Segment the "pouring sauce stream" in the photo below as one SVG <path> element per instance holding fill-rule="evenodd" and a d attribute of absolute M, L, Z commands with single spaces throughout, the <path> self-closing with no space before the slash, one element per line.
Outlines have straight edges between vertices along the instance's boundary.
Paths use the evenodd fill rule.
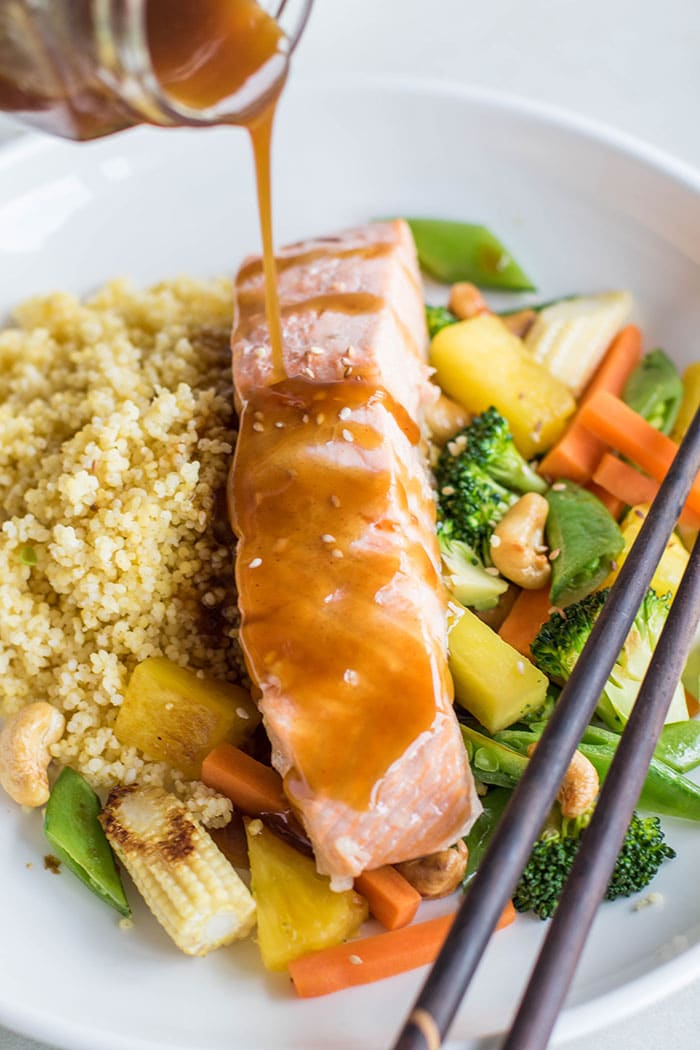
<path fill-rule="evenodd" d="M 284 82 L 286 38 L 276 21 L 254 0 L 148 0 L 146 18 L 149 46 L 153 67 L 160 84 L 173 99 L 196 110 L 212 107 L 264 79 L 272 85 L 260 102 L 239 119 L 246 127 L 251 139 L 255 168 L 265 284 L 265 307 L 273 358 L 272 383 L 285 378 L 280 313 L 272 232 L 270 154 L 271 136 L 277 100 Z"/>

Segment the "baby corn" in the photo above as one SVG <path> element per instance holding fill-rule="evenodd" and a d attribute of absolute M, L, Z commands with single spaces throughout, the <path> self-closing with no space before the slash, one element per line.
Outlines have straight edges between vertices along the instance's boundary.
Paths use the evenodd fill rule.
<path fill-rule="evenodd" d="M 180 801 L 157 787 L 135 785 L 114 788 L 100 816 L 108 840 L 156 918 L 178 947 L 188 955 L 204 955 L 216 948 L 246 936 L 255 924 L 255 903 L 250 893 L 230 864 Z"/>
<path fill-rule="evenodd" d="M 626 290 L 598 295 L 562 300 L 540 311 L 524 340 L 526 347 L 538 362 L 546 367 L 548 371 L 568 387 L 576 398 L 580 395 L 601 361 L 607 348 L 615 335 L 626 322 L 633 307 L 632 297 Z"/>

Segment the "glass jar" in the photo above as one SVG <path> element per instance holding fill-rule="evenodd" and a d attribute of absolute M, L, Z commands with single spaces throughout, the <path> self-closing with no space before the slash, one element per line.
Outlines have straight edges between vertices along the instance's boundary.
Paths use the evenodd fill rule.
<path fill-rule="evenodd" d="M 291 54 L 305 26 L 312 0 L 277 0 L 267 3 L 254 0 L 0 0 L 0 108 L 26 122 L 58 135 L 80 140 L 95 138 L 135 124 L 178 125 L 244 124 L 276 96 L 285 79 Z"/>

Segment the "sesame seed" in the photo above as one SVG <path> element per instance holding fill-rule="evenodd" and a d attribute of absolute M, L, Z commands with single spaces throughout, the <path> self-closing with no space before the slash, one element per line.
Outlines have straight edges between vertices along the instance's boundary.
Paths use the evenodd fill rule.
<path fill-rule="evenodd" d="M 559 556 L 561 552 L 561 548 L 555 548 L 550 552 L 549 557 L 549 561 L 554 561 Z"/>
<path fill-rule="evenodd" d="M 285 427 L 285 426 L 284 422 L 280 421 L 276 421 L 274 425 L 277 428 L 281 429 Z"/>
<path fill-rule="evenodd" d="M 449 485 L 444 485 L 441 490 L 441 493 L 446 496 L 450 496 L 455 494 L 455 490 L 453 486 Z"/>
<path fill-rule="evenodd" d="M 562 482 L 557 482 L 551 486 L 552 491 L 558 492 L 566 490 L 566 484 Z"/>
<path fill-rule="evenodd" d="M 349 668 L 345 670 L 343 677 L 346 683 L 354 686 L 358 684 L 359 680 L 359 674 L 353 669 Z"/>
<path fill-rule="evenodd" d="M 342 429 L 342 435 L 343 439 L 347 442 L 354 442 L 354 436 L 351 431 L 346 429 Z"/>
<path fill-rule="evenodd" d="M 486 567 L 485 570 L 486 573 L 493 576 L 499 576 L 499 570 L 495 567 Z"/>
<path fill-rule="evenodd" d="M 310 418 L 308 414 L 304 413 L 302 416 L 302 422 L 304 423 L 308 423 Z"/>
<path fill-rule="evenodd" d="M 249 720 L 250 716 L 249 712 L 244 708 L 240 706 L 236 708 L 236 713 L 238 717 L 244 720 Z"/>
<path fill-rule="evenodd" d="M 259 819 L 254 819 L 248 823 L 247 828 L 250 835 L 255 836 L 259 835 L 263 830 L 263 822 Z"/>
<path fill-rule="evenodd" d="M 352 369 L 349 365 L 345 367 L 344 372 L 344 378 L 349 378 L 352 374 Z"/>
<path fill-rule="evenodd" d="M 525 664 L 523 660 L 518 660 L 516 664 L 516 668 L 519 674 L 524 675 L 525 671 Z"/>
<path fill-rule="evenodd" d="M 256 420 L 262 420 L 264 419 L 264 415 L 262 411 L 258 410 L 253 413 L 253 418 Z"/>
<path fill-rule="evenodd" d="M 308 353 L 312 355 L 320 355 L 324 354 L 324 349 L 317 346 L 312 346 L 308 349 Z"/>
<path fill-rule="evenodd" d="M 264 424 L 257 420 L 252 424 L 253 431 L 260 432 L 264 432 Z"/>
<path fill-rule="evenodd" d="M 254 569 L 262 565 L 262 558 L 257 557 L 251 560 L 248 567 L 251 569 Z"/>
<path fill-rule="evenodd" d="M 174 709 L 174 704 L 173 702 L 169 702 L 165 704 L 165 709 L 166 711 L 170 711 Z"/>
<path fill-rule="evenodd" d="M 322 535 L 321 538 L 324 543 L 334 543 L 337 541 L 333 535 L 327 533 Z"/>
<path fill-rule="evenodd" d="M 325 415 L 322 413 L 318 413 L 316 416 L 316 422 L 318 425 L 322 424 L 325 420 Z"/>
<path fill-rule="evenodd" d="M 336 548 L 334 548 L 331 553 L 332 553 L 332 557 L 336 558 L 337 559 L 342 559 L 343 557 L 343 553 L 340 549 Z"/>
<path fill-rule="evenodd" d="M 363 963 L 363 959 L 359 956 L 355 954 L 351 954 L 348 958 L 348 961 L 353 965 L 360 965 Z"/>
<path fill-rule="evenodd" d="M 611 571 L 616 571 L 618 567 L 618 565 L 617 561 L 613 559 L 610 563 L 610 567 Z"/>
<path fill-rule="evenodd" d="M 314 377 L 314 372 L 310 367 L 306 366 L 301 369 L 301 373 L 308 378 L 313 379 Z"/>
<path fill-rule="evenodd" d="M 495 548 L 499 547 L 502 541 L 500 537 L 494 534 L 492 534 L 490 538 L 490 545 Z"/>
<path fill-rule="evenodd" d="M 339 411 L 338 415 L 339 419 L 344 421 L 351 417 L 351 409 L 347 406 L 345 406 Z"/>
<path fill-rule="evenodd" d="M 353 356 L 355 352 L 355 348 L 351 345 L 350 345 L 346 347 L 345 353 L 348 357 L 352 357 Z"/>
<path fill-rule="evenodd" d="M 336 508 L 339 508 L 341 504 L 339 497 L 332 493 L 330 497 L 329 497 L 331 505 Z"/>

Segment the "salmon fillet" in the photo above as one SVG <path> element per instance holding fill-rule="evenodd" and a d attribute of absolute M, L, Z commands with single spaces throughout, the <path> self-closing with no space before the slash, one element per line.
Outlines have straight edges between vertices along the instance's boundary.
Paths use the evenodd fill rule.
<path fill-rule="evenodd" d="M 283 251 L 280 278 L 286 379 L 272 384 L 272 363 L 264 321 L 260 264 L 247 262 L 238 276 L 239 324 L 233 336 L 234 380 L 241 413 L 238 443 L 229 488 L 232 523 L 239 539 L 236 568 L 241 614 L 241 642 L 251 676 L 260 691 L 259 704 L 285 790 L 312 843 L 318 868 L 339 886 L 366 870 L 444 849 L 466 832 L 481 811 L 452 704 L 452 685 L 446 663 L 446 597 L 440 577 L 433 497 L 420 430 L 423 406 L 434 397 L 425 360 L 426 334 L 422 299 L 411 235 L 403 222 L 374 225 Z"/>

